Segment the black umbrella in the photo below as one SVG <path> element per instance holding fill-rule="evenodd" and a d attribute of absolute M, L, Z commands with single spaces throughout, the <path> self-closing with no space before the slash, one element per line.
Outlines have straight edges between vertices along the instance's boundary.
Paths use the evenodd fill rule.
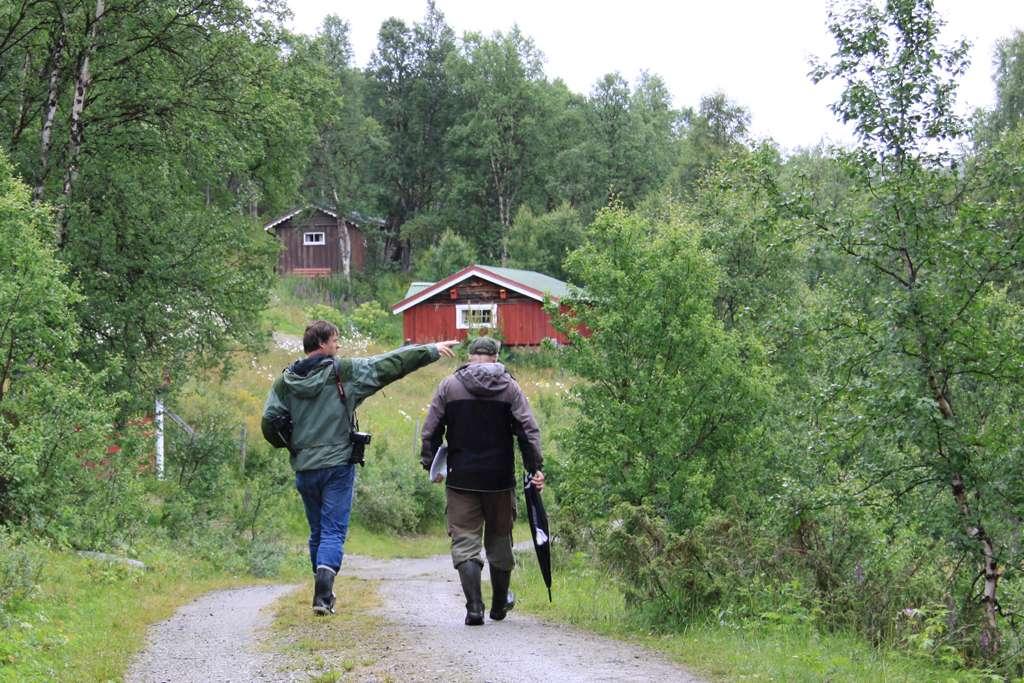
<path fill-rule="evenodd" d="M 524 491 L 527 512 L 534 546 L 541 572 L 548 590 L 549 602 L 551 601 L 551 573 L 550 540 L 548 521 L 540 493 L 533 485 L 531 479 L 532 475 L 528 472 L 525 476 Z"/>

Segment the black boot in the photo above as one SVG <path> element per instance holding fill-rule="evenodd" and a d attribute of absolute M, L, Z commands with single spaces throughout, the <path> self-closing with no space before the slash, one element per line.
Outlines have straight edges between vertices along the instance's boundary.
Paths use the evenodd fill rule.
<path fill-rule="evenodd" d="M 467 611 L 464 624 L 469 625 L 483 625 L 483 619 L 484 605 L 481 594 L 481 564 L 474 560 L 468 560 L 461 563 L 457 568 L 462 586 L 466 599 L 466 605 Z"/>
<path fill-rule="evenodd" d="M 321 616 L 334 613 L 335 598 L 333 590 L 333 585 L 336 572 L 327 566 L 317 566 L 313 604 L 313 609 L 314 613 Z"/>
<path fill-rule="evenodd" d="M 515 596 L 509 589 L 511 570 L 500 570 L 490 566 L 490 575 L 492 587 L 492 605 L 489 615 L 492 620 L 499 621 L 505 618 L 506 614 L 515 606 Z"/>

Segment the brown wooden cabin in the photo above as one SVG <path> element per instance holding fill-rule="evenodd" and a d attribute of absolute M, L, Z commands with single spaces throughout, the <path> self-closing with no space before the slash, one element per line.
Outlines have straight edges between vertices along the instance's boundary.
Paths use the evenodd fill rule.
<path fill-rule="evenodd" d="M 265 224 L 264 230 L 276 236 L 284 246 L 279 255 L 277 270 L 278 274 L 290 274 L 310 277 L 323 276 L 343 272 L 341 257 L 341 229 L 348 230 L 351 248 L 350 273 L 363 272 L 366 256 L 366 237 L 360 226 L 373 221 L 354 214 L 345 217 L 325 208 L 315 206 L 296 209 Z"/>
<path fill-rule="evenodd" d="M 555 302 L 569 294 L 569 285 L 552 277 L 531 271 L 479 265 L 472 265 L 436 283 L 413 282 L 404 298 L 392 307 L 393 314 L 403 314 L 403 330 L 405 341 L 412 343 L 422 343 L 466 337 L 478 328 L 497 329 L 506 344 L 533 346 L 548 338 L 564 344 L 568 339 L 553 328 L 543 305 L 545 295 Z"/>

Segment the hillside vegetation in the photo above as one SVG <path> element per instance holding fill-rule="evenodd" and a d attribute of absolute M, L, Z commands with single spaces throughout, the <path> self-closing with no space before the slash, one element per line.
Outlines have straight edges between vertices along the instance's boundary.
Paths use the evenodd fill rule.
<path fill-rule="evenodd" d="M 338 321 L 349 353 L 373 353 L 399 344 L 398 319 L 387 311 L 412 279 L 437 280 L 475 261 L 539 270 L 583 288 L 555 318 L 571 345 L 505 356 L 543 422 L 552 511 L 564 568 L 592 566 L 629 628 L 669 635 L 718 628 L 769 634 L 784 625 L 824 639 L 836 635 L 972 677 L 1014 680 L 1024 676 L 1024 432 L 1020 428 L 1024 398 L 1024 33 L 1009 34 L 995 50 L 994 107 L 962 117 L 955 101 L 967 45 L 946 35 L 932 0 L 848 0 L 829 10 L 834 52 L 813 64 L 810 79 L 840 87 L 832 111 L 855 132 L 851 146 L 788 151 L 750 134 L 750 114 L 721 92 L 678 106 L 660 77 L 646 71 L 634 84 L 611 72 L 581 95 L 545 71 L 540 46 L 519 30 L 458 36 L 430 0 L 421 22 L 386 21 L 370 64 L 355 66 L 345 19 L 330 15 L 315 36 L 287 32 L 284 2 L 106 0 L 99 2 L 19 2 L 0 11 L 0 629 L 4 667 L 54 663 L 72 632 L 58 624 L 65 593 L 49 553 L 94 549 L 187 568 L 180 595 L 235 577 L 274 577 L 297 571 L 294 546 L 302 533 L 286 461 L 260 441 L 255 424 L 269 380 L 299 352 L 278 347 L 314 317 Z M 360 420 L 376 437 L 357 490 L 356 521 L 379 538 L 435 530 L 443 499 L 415 466 L 416 428 L 433 386 L 450 367 L 439 363 L 369 399 Z M 262 228 L 264 219 L 311 204 L 366 216 L 367 267 L 351 277 L 293 280 L 274 273 L 279 246 Z M 152 415 L 158 397 L 194 431 L 169 423 L 166 477 L 155 478 Z M 89 568 L 98 585 L 149 587 L 159 580 Z"/>

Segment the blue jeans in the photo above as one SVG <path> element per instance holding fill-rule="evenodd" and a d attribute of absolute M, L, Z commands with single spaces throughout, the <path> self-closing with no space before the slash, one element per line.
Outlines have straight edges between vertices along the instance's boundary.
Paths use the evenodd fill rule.
<path fill-rule="evenodd" d="M 313 572 L 321 565 L 329 567 L 337 572 L 340 568 L 343 555 L 343 547 L 347 534 L 352 504 L 355 479 L 355 465 L 345 464 L 321 469 L 296 472 L 296 487 L 301 496 L 310 530 L 309 549 Z"/>

